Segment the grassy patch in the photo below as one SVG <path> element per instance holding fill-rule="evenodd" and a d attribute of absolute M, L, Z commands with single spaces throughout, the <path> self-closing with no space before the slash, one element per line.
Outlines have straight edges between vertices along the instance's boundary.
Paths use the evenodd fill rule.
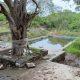
<path fill-rule="evenodd" d="M 49 31 L 45 30 L 41 28 L 31 28 L 28 33 L 28 38 L 34 38 L 42 36 L 44 36 L 48 35 Z"/>
<path fill-rule="evenodd" d="M 59 44 L 59 43 L 64 46 L 66 44 L 70 41 L 69 40 L 61 38 L 53 38 L 51 37 L 48 39 L 52 42 L 51 43 L 55 44 L 53 43 Z"/>
<path fill-rule="evenodd" d="M 42 49 L 31 48 L 32 52 L 35 54 L 40 54 L 41 50 Z"/>
<path fill-rule="evenodd" d="M 0 33 L 9 32 L 10 32 L 9 24 L 5 21 L 0 21 Z"/>
<path fill-rule="evenodd" d="M 10 32 L 10 30 L 6 27 L 0 27 L 0 33 Z"/>
<path fill-rule="evenodd" d="M 79 39 L 75 41 L 75 42 L 65 49 L 67 51 L 65 52 L 71 53 L 75 55 L 80 56 L 80 37 Z"/>
<path fill-rule="evenodd" d="M 59 35 L 63 35 L 76 37 L 80 37 L 80 31 L 78 32 L 68 30 L 62 29 L 63 30 L 56 29 L 52 29 L 50 30 L 49 30 L 51 34 Z"/>

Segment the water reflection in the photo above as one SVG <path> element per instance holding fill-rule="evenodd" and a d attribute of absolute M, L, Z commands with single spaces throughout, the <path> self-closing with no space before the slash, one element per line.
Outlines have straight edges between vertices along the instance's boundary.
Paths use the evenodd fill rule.
<path fill-rule="evenodd" d="M 39 48 L 48 50 L 49 54 L 54 53 L 52 52 L 57 51 L 62 50 L 62 49 L 64 46 L 65 45 L 69 42 L 71 41 L 67 39 L 58 38 L 48 37 L 48 38 L 40 40 L 40 41 L 35 42 L 30 45 L 30 47 L 41 49 Z"/>
<path fill-rule="evenodd" d="M 60 46 L 60 48 L 63 47 L 59 44 L 57 44 L 55 45 L 54 43 L 54 45 L 49 41 L 48 37 L 47 39 L 44 39 L 40 41 L 36 42 L 32 44 L 31 43 L 31 47 L 40 48 L 49 49 L 50 48 L 54 48 L 58 46 L 56 45 Z"/>

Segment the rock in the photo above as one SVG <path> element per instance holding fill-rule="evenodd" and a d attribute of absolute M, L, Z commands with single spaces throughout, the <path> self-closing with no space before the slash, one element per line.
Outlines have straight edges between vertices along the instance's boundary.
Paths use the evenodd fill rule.
<path fill-rule="evenodd" d="M 13 54 L 12 53 L 12 50 L 9 50 L 9 55 Z"/>
<path fill-rule="evenodd" d="M 75 59 L 75 63 L 79 68 L 80 66 L 80 59 Z"/>
<path fill-rule="evenodd" d="M 48 54 L 48 50 L 43 50 L 45 49 L 41 50 L 42 56 L 46 56 Z"/>
<path fill-rule="evenodd" d="M 76 76 L 80 77 L 80 71 L 77 71 Z"/>
<path fill-rule="evenodd" d="M 48 60 L 50 58 L 47 56 L 42 57 L 43 60 Z"/>
<path fill-rule="evenodd" d="M 0 70 L 3 70 L 4 68 L 3 64 L 0 64 Z"/>
<path fill-rule="evenodd" d="M 67 54 L 65 57 L 65 60 L 68 61 L 74 61 L 76 58 L 76 56 L 71 54 Z"/>
<path fill-rule="evenodd" d="M 26 67 L 29 68 L 35 68 L 36 65 L 33 63 L 26 63 Z"/>
<path fill-rule="evenodd" d="M 26 62 L 23 60 L 17 60 L 15 64 L 17 67 L 21 68 L 25 66 Z"/>

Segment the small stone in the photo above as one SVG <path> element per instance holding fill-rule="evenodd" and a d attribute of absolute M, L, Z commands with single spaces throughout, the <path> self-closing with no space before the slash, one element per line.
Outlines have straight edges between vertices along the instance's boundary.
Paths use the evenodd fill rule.
<path fill-rule="evenodd" d="M 28 52 L 33 53 L 31 50 Z"/>
<path fill-rule="evenodd" d="M 3 70 L 4 68 L 3 64 L 0 64 L 0 70 Z"/>
<path fill-rule="evenodd" d="M 49 58 L 48 56 L 45 56 L 41 59 L 46 60 L 50 59 Z"/>
<path fill-rule="evenodd" d="M 33 63 L 26 63 L 27 68 L 35 68 L 36 65 Z"/>
<path fill-rule="evenodd" d="M 80 77 L 80 71 L 77 71 L 76 76 Z"/>
<path fill-rule="evenodd" d="M 9 53 L 7 54 L 11 55 L 12 54 L 12 50 L 9 50 Z"/>
<path fill-rule="evenodd" d="M 13 50 L 9 50 L 9 53 L 13 52 L 11 51 Z"/>
<path fill-rule="evenodd" d="M 49 80 L 46 78 L 42 79 L 45 80 Z"/>
<path fill-rule="evenodd" d="M 44 49 L 41 51 L 42 55 L 43 56 L 49 55 L 48 54 L 48 50 L 44 50 Z"/>
<path fill-rule="evenodd" d="M 56 75 L 54 78 L 57 79 Z"/>
<path fill-rule="evenodd" d="M 76 56 L 71 54 L 67 54 L 65 57 L 65 60 L 68 61 L 74 61 L 76 58 Z"/>
<path fill-rule="evenodd" d="M 23 60 L 17 60 L 15 64 L 16 66 L 20 68 L 25 66 L 26 62 Z"/>
<path fill-rule="evenodd" d="M 43 74 L 52 74 L 52 71 L 44 71 Z"/>

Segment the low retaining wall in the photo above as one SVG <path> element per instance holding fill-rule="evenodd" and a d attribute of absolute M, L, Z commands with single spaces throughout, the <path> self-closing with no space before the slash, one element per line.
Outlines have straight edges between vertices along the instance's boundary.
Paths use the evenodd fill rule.
<path fill-rule="evenodd" d="M 64 61 L 65 59 L 66 52 L 63 50 L 66 48 L 76 41 L 78 39 L 76 39 L 70 42 L 62 48 L 62 52 L 61 50 L 58 55 L 55 56 L 50 59 L 53 63 L 54 62 Z"/>
<path fill-rule="evenodd" d="M 51 61 L 54 62 L 64 61 L 65 60 L 65 56 L 66 54 L 64 50 L 62 53 L 54 57 Z"/>

